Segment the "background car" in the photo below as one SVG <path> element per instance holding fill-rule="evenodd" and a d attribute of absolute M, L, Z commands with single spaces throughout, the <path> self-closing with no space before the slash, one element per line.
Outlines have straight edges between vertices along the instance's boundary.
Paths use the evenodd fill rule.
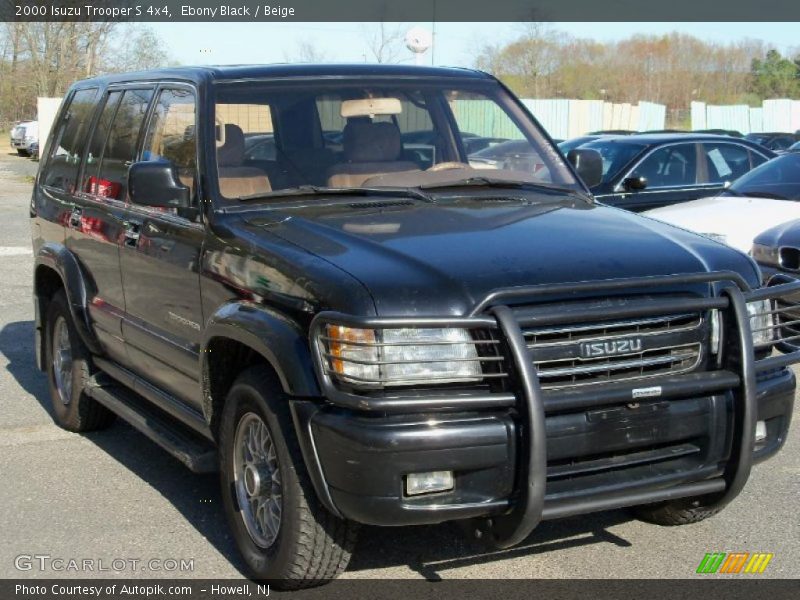
<path fill-rule="evenodd" d="M 800 136 L 795 133 L 769 132 L 763 133 L 751 133 L 746 135 L 745 139 L 759 144 L 775 152 L 782 152 L 786 151 L 794 144 L 800 141 Z"/>
<path fill-rule="evenodd" d="M 759 265 L 766 281 L 776 273 L 780 272 L 795 277 L 800 277 L 800 220 L 786 222 L 765 231 L 756 236 L 751 251 L 751 255 Z"/>
<path fill-rule="evenodd" d="M 534 173 L 544 164 L 539 154 L 535 151 L 527 140 L 512 140 L 496 144 L 468 156 L 470 166 L 480 169 L 502 169 L 514 171 L 523 171 Z"/>
<path fill-rule="evenodd" d="M 508 141 L 508 138 L 475 136 L 473 137 L 469 137 L 462 139 L 465 151 L 468 156 L 475 153 L 495 145 Z"/>
<path fill-rule="evenodd" d="M 677 226 L 704 234 L 746 252 L 750 251 L 755 237 L 767 229 L 794 219 L 800 219 L 800 154 L 790 153 L 778 157 L 745 174 L 717 196 L 645 212 L 646 215 Z"/>
<path fill-rule="evenodd" d="M 16 149 L 20 156 L 30 156 L 33 144 L 38 142 L 38 121 L 26 121 L 18 124 L 11 130 L 10 141 L 11 146 Z"/>
<path fill-rule="evenodd" d="M 777 155 L 771 151 L 755 143 L 727 136 L 704 134 L 674 134 L 643 134 L 600 138 L 582 145 L 581 149 L 590 149 L 599 152 L 603 160 L 603 177 L 600 183 L 590 187 L 598 202 L 636 211 L 642 211 L 714 195 L 723 190 L 728 183 Z"/>
<path fill-rule="evenodd" d="M 609 134 L 594 134 L 592 135 L 586 135 L 568 139 L 557 144 L 558 147 L 562 152 L 565 155 L 571 150 L 579 147 L 589 142 L 605 137 L 609 137 Z"/>
<path fill-rule="evenodd" d="M 267 134 L 254 134 L 245 136 L 245 160 L 267 160 L 272 161 L 276 160 L 276 148 L 274 134 L 271 133 Z"/>

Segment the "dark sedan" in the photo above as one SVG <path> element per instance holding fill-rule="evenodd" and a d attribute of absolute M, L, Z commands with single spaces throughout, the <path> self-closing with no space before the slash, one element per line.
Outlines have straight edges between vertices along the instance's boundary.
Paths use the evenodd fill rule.
<path fill-rule="evenodd" d="M 767 230 L 760 234 L 755 239 L 751 254 L 761 268 L 765 279 L 768 279 L 778 271 L 796 277 L 800 277 L 800 220 L 787 222 Z"/>
<path fill-rule="evenodd" d="M 566 155 L 571 150 L 593 141 L 606 137 L 609 137 L 609 134 L 588 134 L 586 135 L 568 139 L 557 144 L 558 148 Z"/>
<path fill-rule="evenodd" d="M 714 195 L 723 190 L 725 186 L 753 168 L 774 157 L 775 153 L 753 142 L 726 136 L 703 134 L 642 134 L 637 135 L 603 138 L 584 144 L 579 148 L 595 150 L 602 156 L 603 176 L 599 184 L 590 187 L 598 202 L 636 211 L 641 211 Z"/>
<path fill-rule="evenodd" d="M 800 136 L 796 133 L 767 132 L 761 133 L 751 133 L 746 135 L 745 139 L 759 144 L 775 152 L 785 152 L 794 144 L 800 141 Z"/>

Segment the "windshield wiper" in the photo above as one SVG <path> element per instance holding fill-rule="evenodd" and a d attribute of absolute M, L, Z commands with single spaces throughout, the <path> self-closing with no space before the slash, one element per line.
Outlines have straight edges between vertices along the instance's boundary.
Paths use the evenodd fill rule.
<path fill-rule="evenodd" d="M 470 186 L 496 188 L 528 189 L 536 191 L 543 191 L 551 193 L 559 193 L 577 197 L 590 202 L 591 198 L 579 190 L 549 184 L 498 179 L 484 176 L 477 176 L 456 180 L 422 185 L 418 187 L 423 190 L 431 190 L 455 187 Z"/>
<path fill-rule="evenodd" d="M 398 196 L 415 199 L 432 204 L 433 198 L 415 188 L 393 187 L 370 188 L 358 187 L 333 188 L 320 186 L 305 185 L 267 193 L 262 193 L 243 196 L 232 199 L 241 202 L 290 198 L 306 196 L 351 196 L 374 197 L 385 197 L 389 198 Z"/>

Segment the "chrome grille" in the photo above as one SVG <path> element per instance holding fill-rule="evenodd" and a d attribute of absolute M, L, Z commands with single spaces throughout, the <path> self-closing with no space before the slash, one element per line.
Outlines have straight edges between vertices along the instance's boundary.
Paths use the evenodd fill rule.
<path fill-rule="evenodd" d="M 631 381 L 692 371 L 698 367 L 703 359 L 706 336 L 702 315 L 695 313 L 660 316 L 626 320 L 576 324 L 562 327 L 524 328 L 523 334 L 543 388 L 552 389 L 611 382 Z M 591 355 L 594 349 L 598 355 Z"/>
<path fill-rule="evenodd" d="M 772 328 L 777 329 L 775 342 L 786 345 L 790 350 L 800 349 L 800 305 L 780 299 L 776 301 L 773 312 L 775 320 L 775 324 Z"/>

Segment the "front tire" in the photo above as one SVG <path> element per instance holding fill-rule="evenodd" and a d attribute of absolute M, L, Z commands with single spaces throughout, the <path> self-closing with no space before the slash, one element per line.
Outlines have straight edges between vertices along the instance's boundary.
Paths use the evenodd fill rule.
<path fill-rule="evenodd" d="M 236 543 L 252 574 L 256 579 L 271 581 L 278 588 L 293 589 L 318 585 L 333 579 L 347 567 L 355 542 L 357 525 L 335 517 L 323 507 L 314 494 L 296 437 L 289 409 L 289 399 L 283 392 L 271 371 L 262 365 L 246 370 L 238 377 L 227 396 L 220 424 L 220 471 L 224 507 Z"/>
<path fill-rule="evenodd" d="M 634 508 L 634 513 L 639 519 L 647 522 L 664 526 L 675 526 L 686 525 L 702 521 L 715 515 L 721 511 L 723 507 L 710 507 L 704 504 L 703 499 L 699 498 L 688 498 L 648 505 L 639 506 Z"/>
<path fill-rule="evenodd" d="M 46 365 L 53 411 L 57 424 L 70 431 L 85 432 L 106 428 L 114 421 L 115 415 L 85 394 L 84 388 L 92 373 L 90 353 L 80 338 L 76 330 L 69 310 L 65 293 L 62 289 L 53 296 L 47 312 Z"/>
<path fill-rule="evenodd" d="M 29 151 L 23 149 L 19 149 L 18 147 L 17 151 L 18 155 L 22 157 L 26 157 L 30 156 L 30 155 Z"/>

